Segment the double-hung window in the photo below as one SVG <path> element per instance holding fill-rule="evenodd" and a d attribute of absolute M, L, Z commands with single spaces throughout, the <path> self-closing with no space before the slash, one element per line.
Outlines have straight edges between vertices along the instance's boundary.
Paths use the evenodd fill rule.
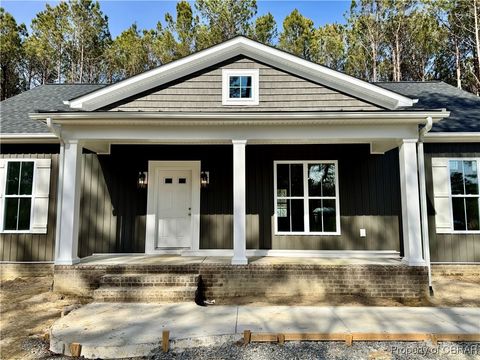
<path fill-rule="evenodd" d="M 450 190 L 451 195 L 452 217 L 453 231 L 480 231 L 479 191 L 478 164 L 477 159 L 455 159 L 449 160 Z"/>
<path fill-rule="evenodd" d="M 29 230 L 30 226 L 32 197 L 33 184 L 34 174 L 34 161 L 8 161 L 7 171 L 5 193 L 5 203 L 4 226 L 4 230 Z"/>
<path fill-rule="evenodd" d="M 274 163 L 275 171 L 274 185 L 275 189 L 275 226 L 276 234 L 290 235 L 295 234 L 317 234 L 336 235 L 340 234 L 337 161 L 278 161 Z"/>
<path fill-rule="evenodd" d="M 222 69 L 222 105 L 259 105 L 259 69 Z"/>
<path fill-rule="evenodd" d="M 47 232 L 48 213 L 51 159 L 45 158 L 39 159 L 0 159 L 0 232 L 23 232 L 43 234 Z"/>

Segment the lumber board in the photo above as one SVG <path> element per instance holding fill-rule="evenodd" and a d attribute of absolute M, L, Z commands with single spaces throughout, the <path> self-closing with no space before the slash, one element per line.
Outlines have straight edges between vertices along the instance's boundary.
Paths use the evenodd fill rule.
<path fill-rule="evenodd" d="M 352 333 L 353 341 L 425 341 L 431 339 L 431 335 L 424 333 Z"/>
<path fill-rule="evenodd" d="M 164 330 L 162 333 L 162 349 L 164 353 L 168 352 L 169 348 L 169 330 Z"/>
<path fill-rule="evenodd" d="M 77 343 L 71 343 L 69 346 L 71 356 L 74 357 L 80 357 L 81 353 L 81 348 L 82 348 L 81 344 Z"/>
<path fill-rule="evenodd" d="M 435 334 L 437 341 L 443 341 L 462 342 L 480 342 L 480 333 L 476 334 L 444 334 L 438 333 L 440 334 Z"/>

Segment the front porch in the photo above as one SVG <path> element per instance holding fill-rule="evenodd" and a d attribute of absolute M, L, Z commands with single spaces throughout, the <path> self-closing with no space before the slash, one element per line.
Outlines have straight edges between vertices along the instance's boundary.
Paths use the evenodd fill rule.
<path fill-rule="evenodd" d="M 428 281 L 426 268 L 408 266 L 402 263 L 399 258 L 322 258 L 253 257 L 249 259 L 249 265 L 231 265 L 231 257 L 186 257 L 174 255 L 97 255 L 82 259 L 80 263 L 70 266 L 56 265 L 54 275 L 55 291 L 90 297 L 97 301 L 162 302 L 194 301 L 200 299 L 215 299 L 217 304 L 228 303 L 240 303 L 248 299 L 268 303 L 283 301 L 293 301 L 317 303 L 336 296 L 357 296 L 378 299 L 419 299 L 426 295 Z"/>

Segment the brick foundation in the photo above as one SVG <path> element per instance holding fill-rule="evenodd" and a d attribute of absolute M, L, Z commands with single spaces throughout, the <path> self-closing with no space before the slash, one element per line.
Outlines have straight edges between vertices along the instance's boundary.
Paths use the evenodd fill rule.
<path fill-rule="evenodd" d="M 409 267 L 403 264 L 395 265 L 305 265 L 299 264 L 263 265 L 253 264 L 242 266 L 236 266 L 220 264 L 168 265 L 90 265 L 82 264 L 70 266 L 55 266 L 54 281 L 54 289 L 59 292 L 91 297 L 100 284 L 103 276 L 110 274 L 189 273 L 201 275 L 205 286 L 206 298 L 218 300 L 239 297 L 256 297 L 259 301 L 284 297 L 299 297 L 311 299 L 321 299 L 327 295 L 361 295 L 376 298 L 397 298 L 406 299 L 423 297 L 427 293 L 428 284 L 426 267 Z"/>
<path fill-rule="evenodd" d="M 431 264 L 432 278 L 445 277 L 459 277 L 468 278 L 473 277 L 480 278 L 480 263 L 476 264 Z"/>
<path fill-rule="evenodd" d="M 0 281 L 5 281 L 12 280 L 16 278 L 25 277 L 36 277 L 49 276 L 53 275 L 54 265 L 47 263 L 48 264 L 40 263 L 2 263 L 0 266 Z"/>

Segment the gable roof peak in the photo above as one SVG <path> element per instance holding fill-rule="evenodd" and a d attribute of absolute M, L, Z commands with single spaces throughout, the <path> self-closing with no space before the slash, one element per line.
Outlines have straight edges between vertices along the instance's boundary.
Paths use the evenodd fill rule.
<path fill-rule="evenodd" d="M 240 55 L 246 56 L 258 61 L 331 88 L 351 95 L 384 108 L 392 110 L 405 107 L 410 107 L 417 101 L 393 92 L 376 85 L 304 59 L 286 52 L 239 35 L 223 42 L 195 53 L 126 79 L 93 92 L 65 102 L 73 109 L 91 111 L 99 109 L 108 105 L 186 76 Z"/>

